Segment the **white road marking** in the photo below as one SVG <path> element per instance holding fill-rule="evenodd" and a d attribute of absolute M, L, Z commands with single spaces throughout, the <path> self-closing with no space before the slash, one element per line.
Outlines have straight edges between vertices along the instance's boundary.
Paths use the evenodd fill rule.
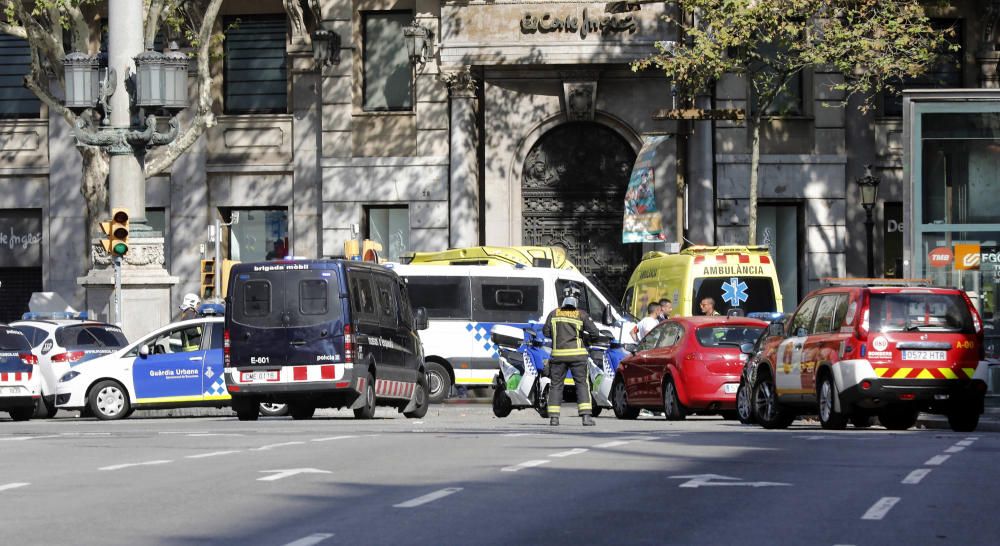
<path fill-rule="evenodd" d="M 551 461 L 548 460 L 533 460 L 520 463 L 517 465 L 505 467 L 500 470 L 507 472 L 516 472 L 523 469 L 537 466 L 545 464 Z"/>
<path fill-rule="evenodd" d="M 502 436 L 509 437 L 521 437 L 538 435 L 538 433 L 524 432 L 520 432 L 522 433 L 507 433 Z"/>
<path fill-rule="evenodd" d="M 445 497 L 461 491 L 464 488 L 459 488 L 445 488 L 399 504 L 395 504 L 394 507 L 399 508 L 410 508 L 422 505 Z"/>
<path fill-rule="evenodd" d="M 925 477 L 930 473 L 932 469 L 926 468 L 921 468 L 913 471 L 906 477 L 902 480 L 901 484 L 918 484 Z"/>
<path fill-rule="evenodd" d="M 973 441 L 975 441 L 979 439 L 979 437 L 967 437 L 966 440 Z"/>
<path fill-rule="evenodd" d="M 24 436 L 10 437 L 0 438 L 0 441 L 23 441 L 35 439 L 54 438 L 60 437 L 60 435 L 42 435 L 38 436 Z"/>
<path fill-rule="evenodd" d="M 956 445 L 948 448 L 945 451 L 945 453 L 957 453 L 962 451 L 966 448 L 965 447 Z"/>
<path fill-rule="evenodd" d="M 213 452 L 191 455 L 186 456 L 186 458 L 195 459 L 205 458 L 230 454 L 238 453 L 242 450 L 232 450 L 230 451 L 221 451 Z"/>
<path fill-rule="evenodd" d="M 317 438 L 310 440 L 313 442 L 322 442 L 359 437 L 355 435 L 342 435 L 340 436 L 329 437 L 321 438 Z"/>
<path fill-rule="evenodd" d="M 415 424 L 424 424 L 424 421 L 420 420 L 416 420 L 418 421 L 413 421 L 410 423 Z"/>
<path fill-rule="evenodd" d="M 132 467 L 139 466 L 156 465 L 167 464 L 173 462 L 172 460 L 152 460 L 154 461 L 149 461 L 137 463 L 130 463 L 114 465 L 98 468 L 102 471 L 111 470 L 117 470 Z"/>
<path fill-rule="evenodd" d="M 933 457 L 924 463 L 925 466 L 935 466 L 940 465 L 949 459 L 951 455 L 938 455 Z"/>
<path fill-rule="evenodd" d="M 972 445 L 973 441 L 974 440 L 964 440 L 956 443 L 957 446 L 962 446 L 967 447 Z"/>
<path fill-rule="evenodd" d="M 275 473 L 270 476 L 260 478 L 256 481 L 274 481 L 301 474 L 313 473 L 320 474 L 330 474 L 330 471 L 310 468 L 299 468 L 295 469 L 286 469 L 268 470 L 258 471 L 262 473 Z"/>
<path fill-rule="evenodd" d="M 726 476 L 714 474 L 702 474 L 698 475 L 688 475 L 670 476 L 671 479 L 684 479 L 688 480 L 678 486 L 682 488 L 696 488 L 710 486 L 719 486 L 726 487 L 737 486 L 750 487 L 789 486 L 792 484 L 779 482 L 748 482 L 740 481 L 740 478 Z"/>
<path fill-rule="evenodd" d="M 884 497 L 878 501 L 863 515 L 861 519 L 866 520 L 882 520 L 889 511 L 901 499 L 898 497 Z"/>
<path fill-rule="evenodd" d="M 589 450 L 585 448 L 576 448 L 565 451 L 556 453 L 554 453 L 547 456 L 551 457 L 558 457 L 556 458 L 566 457 L 587 452 Z"/>
<path fill-rule="evenodd" d="M 186 436 L 193 437 L 202 437 L 223 436 L 243 436 L 243 434 L 235 433 L 191 433 Z"/>
<path fill-rule="evenodd" d="M 250 451 L 262 451 L 269 450 L 274 448 L 287 446 L 294 445 L 300 445 L 306 443 L 301 441 L 295 441 L 291 442 L 287 442 L 267 445 L 256 448 L 251 448 Z"/>
<path fill-rule="evenodd" d="M 630 443 L 630 441 L 612 441 L 604 443 L 593 446 L 596 448 L 609 448 L 618 447 Z"/>
<path fill-rule="evenodd" d="M 14 482 L 16 483 L 11 483 L 0 485 L 0 491 L 10 490 L 30 485 L 30 483 L 22 482 Z"/>
<path fill-rule="evenodd" d="M 316 533 L 302 538 L 286 544 L 285 546 L 312 546 L 334 536 L 332 533 Z"/>
<path fill-rule="evenodd" d="M 61 436 L 110 436 L 113 434 L 109 432 L 68 432 L 64 433 L 61 433 Z"/>

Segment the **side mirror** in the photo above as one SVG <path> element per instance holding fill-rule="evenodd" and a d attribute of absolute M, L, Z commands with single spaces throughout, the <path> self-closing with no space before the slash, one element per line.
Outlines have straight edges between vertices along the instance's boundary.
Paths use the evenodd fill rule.
<path fill-rule="evenodd" d="M 605 305 L 603 310 L 602 317 L 602 324 L 609 326 L 613 326 L 615 322 L 615 318 L 610 305 Z"/>
<path fill-rule="evenodd" d="M 426 309 L 423 307 L 419 307 L 414 310 L 415 326 L 416 330 L 424 330 L 428 328 L 428 321 Z"/>
<path fill-rule="evenodd" d="M 740 345 L 740 350 L 742 354 L 752 355 L 754 352 L 754 343 L 744 343 Z"/>
<path fill-rule="evenodd" d="M 632 343 L 627 343 L 622 345 L 622 348 L 632 354 L 636 353 L 638 349 L 638 344 Z"/>
<path fill-rule="evenodd" d="M 784 337 L 785 333 L 784 324 L 777 322 L 773 322 L 768 325 L 767 330 L 767 337 Z"/>
<path fill-rule="evenodd" d="M 144 344 L 139 347 L 138 353 L 140 357 L 144 358 L 148 357 L 149 353 L 149 349 L 147 345 Z"/>

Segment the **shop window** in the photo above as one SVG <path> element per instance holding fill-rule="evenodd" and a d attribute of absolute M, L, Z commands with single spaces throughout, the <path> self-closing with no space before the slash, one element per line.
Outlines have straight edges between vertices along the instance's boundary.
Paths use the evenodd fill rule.
<path fill-rule="evenodd" d="M 265 15 L 261 16 L 244 16 L 225 19 L 224 66 L 224 109 L 227 114 L 263 113 L 287 113 L 287 62 L 286 57 L 287 25 L 285 15 Z"/>
<path fill-rule="evenodd" d="M 1000 169 L 1000 156 L 995 152 L 1000 142 L 1000 112 L 977 113 L 926 113 L 921 115 L 922 129 L 921 178 L 922 224 L 954 225 L 959 224 L 1000 224 L 1000 194 L 996 190 L 996 174 Z"/>
<path fill-rule="evenodd" d="M 30 70 L 30 48 L 26 40 L 12 36 L 0 34 L 0 118 L 40 118 L 40 103 L 36 96 L 24 86 L 24 77 Z"/>
<path fill-rule="evenodd" d="M 413 107 L 413 92 L 412 71 L 403 34 L 403 28 L 414 19 L 411 11 L 380 11 L 362 13 L 363 37 L 363 110 L 368 111 L 410 111 Z"/>
<path fill-rule="evenodd" d="M 229 223 L 228 254 L 229 259 L 241 262 L 252 262 L 282 259 L 290 253 L 290 245 L 288 227 L 288 214 L 286 208 L 258 209 L 228 209 L 223 212 L 223 221 Z"/>
<path fill-rule="evenodd" d="M 963 66 L 962 60 L 963 28 L 962 19 L 931 19 L 930 24 L 936 33 L 945 37 L 945 42 L 939 52 L 937 60 L 928 69 L 924 74 L 914 78 L 906 78 L 901 82 L 897 80 L 890 83 L 898 90 L 894 92 L 883 92 L 882 97 L 882 114 L 887 117 L 894 116 L 902 116 L 902 89 L 927 88 L 963 88 L 962 78 Z"/>
<path fill-rule="evenodd" d="M 366 208 L 367 224 L 368 231 L 367 238 L 380 243 L 383 249 L 382 256 L 390 261 L 399 261 L 400 255 L 409 249 L 409 234 L 410 228 L 408 206 L 372 206 Z"/>

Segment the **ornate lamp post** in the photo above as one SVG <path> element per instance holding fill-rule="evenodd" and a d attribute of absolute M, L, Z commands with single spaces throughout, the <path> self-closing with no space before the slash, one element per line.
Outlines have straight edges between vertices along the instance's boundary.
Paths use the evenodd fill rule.
<path fill-rule="evenodd" d="M 878 187 L 880 183 L 880 178 L 873 175 L 871 171 L 871 165 L 865 165 L 865 175 L 856 180 L 861 196 L 861 204 L 865 211 L 866 215 L 865 225 L 867 249 L 867 278 L 874 278 L 874 222 L 872 212 L 877 200 L 878 191 Z"/>
<path fill-rule="evenodd" d="M 431 31 L 422 26 L 415 19 L 411 24 L 403 28 L 403 33 L 407 48 L 408 56 L 411 64 L 423 66 L 427 60 L 430 47 L 430 41 Z"/>

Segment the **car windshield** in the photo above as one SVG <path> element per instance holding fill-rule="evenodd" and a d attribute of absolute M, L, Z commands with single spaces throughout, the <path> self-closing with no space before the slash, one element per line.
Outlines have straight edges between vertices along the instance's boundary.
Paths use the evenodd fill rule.
<path fill-rule="evenodd" d="M 11 328 L 3 328 L 0 332 L 0 350 L 9 351 L 30 352 L 31 347 L 25 336 L 18 330 Z"/>
<path fill-rule="evenodd" d="M 696 337 L 701 345 L 705 347 L 734 346 L 738 347 L 745 343 L 755 343 L 765 329 L 763 327 L 753 326 L 704 326 L 696 330 Z"/>
<path fill-rule="evenodd" d="M 772 312 L 777 311 L 772 279 L 768 277 L 741 276 L 741 277 L 702 277 L 693 279 L 693 311 L 695 315 L 704 314 L 698 304 L 707 298 L 714 299 L 714 310 L 722 315 L 726 315 L 729 309 L 738 307 L 746 313 L 757 312 Z"/>
<path fill-rule="evenodd" d="M 870 331 L 887 332 L 918 331 L 941 331 L 971 334 L 975 334 L 975 328 L 969 307 L 960 294 L 909 293 L 895 293 L 891 294 L 872 294 L 870 298 L 869 313 Z"/>
<path fill-rule="evenodd" d="M 64 327 L 58 330 L 55 337 L 58 344 L 67 349 L 119 348 L 124 347 L 128 343 L 126 338 L 120 329 L 114 326 L 106 325 L 83 324 Z"/>

